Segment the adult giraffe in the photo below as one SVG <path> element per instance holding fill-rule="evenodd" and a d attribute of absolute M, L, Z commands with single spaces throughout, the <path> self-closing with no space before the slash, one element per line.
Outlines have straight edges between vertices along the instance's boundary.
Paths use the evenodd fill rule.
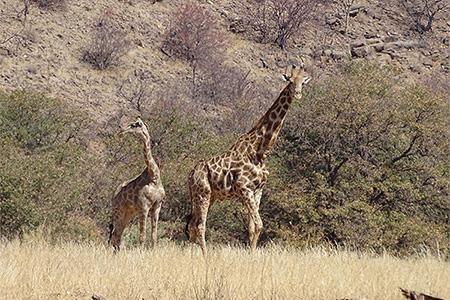
<path fill-rule="evenodd" d="M 249 132 L 239 137 L 236 143 L 228 150 L 207 160 L 200 161 L 190 173 L 188 181 L 191 199 L 191 213 L 187 227 L 190 241 L 199 244 L 204 255 L 206 255 L 206 244 L 205 237 L 207 213 L 210 206 L 214 201 L 226 198 L 232 198 L 240 200 L 246 207 L 248 214 L 248 226 L 250 245 L 252 250 L 256 249 L 258 239 L 263 227 L 263 223 L 259 214 L 259 209 L 262 192 L 269 173 L 265 165 L 265 161 L 273 146 L 283 125 L 284 120 L 295 96 L 301 94 L 303 85 L 309 82 L 310 77 L 306 75 L 303 67 L 292 66 L 291 75 L 285 77 L 289 82 L 277 99 L 265 114 Z"/>

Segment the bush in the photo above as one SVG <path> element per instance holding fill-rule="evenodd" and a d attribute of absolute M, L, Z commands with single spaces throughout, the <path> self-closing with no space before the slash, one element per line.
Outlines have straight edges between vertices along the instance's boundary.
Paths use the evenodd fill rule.
<path fill-rule="evenodd" d="M 424 33 L 432 30 L 433 23 L 437 18 L 448 16 L 448 10 L 450 6 L 449 2 L 446 0 L 396 0 L 398 6 L 401 8 L 402 12 L 406 14 L 406 18 L 408 23 L 413 23 L 413 27 L 416 31 L 420 33 Z"/>
<path fill-rule="evenodd" d="M 31 1 L 36 3 L 40 8 L 47 9 L 57 9 L 64 8 L 66 4 L 66 0 L 31 0 Z"/>
<path fill-rule="evenodd" d="M 279 156 L 272 160 L 280 177 L 268 191 L 268 202 L 262 208 L 272 231 L 268 237 L 275 238 L 283 231 L 294 231 L 306 241 L 329 241 L 333 243 L 356 245 L 360 248 L 388 249 L 403 252 L 425 245 L 434 248 L 437 244 L 448 245 L 448 237 L 444 233 L 448 227 L 448 186 L 445 179 L 449 172 L 447 161 L 448 133 L 444 130 L 448 127 L 449 112 L 446 106 L 446 98 L 418 85 L 410 85 L 398 79 L 397 73 L 393 70 L 372 65 L 349 65 L 337 75 L 311 87 L 303 99 L 300 107 L 293 109 L 284 129 Z M 272 229 L 289 222 L 291 226 L 281 230 Z"/>
<path fill-rule="evenodd" d="M 148 105 L 152 98 L 151 95 L 151 79 L 154 79 L 151 73 L 142 70 L 136 69 L 133 73 L 128 76 L 121 84 L 118 89 L 118 95 L 128 101 L 138 112 L 143 113 L 144 106 Z"/>
<path fill-rule="evenodd" d="M 248 22 L 256 33 L 259 42 L 266 43 L 274 43 L 284 50 L 290 39 L 298 34 L 302 31 L 301 26 L 312 19 L 313 15 L 320 6 L 321 1 L 311 0 L 250 0 L 251 6 Z"/>
<path fill-rule="evenodd" d="M 256 80 L 251 72 L 242 70 L 240 66 L 228 63 L 224 63 L 218 68 L 212 66 L 204 71 L 198 81 L 196 94 L 199 101 L 205 103 L 211 103 L 220 107 L 221 114 L 212 120 L 215 124 L 215 132 L 220 133 L 242 134 L 251 127 L 264 112 L 263 110 L 270 106 L 272 95 L 266 85 Z"/>
<path fill-rule="evenodd" d="M 163 51 L 173 56 L 187 61 L 192 69 L 193 76 L 192 81 L 195 86 L 195 78 L 197 70 L 209 66 L 220 66 L 223 61 L 223 55 L 225 51 L 225 38 L 216 20 L 212 14 L 208 9 L 194 2 L 188 2 L 175 11 L 171 17 L 171 22 L 166 34 L 165 40 L 163 46 Z"/>
<path fill-rule="evenodd" d="M 59 101 L 37 94 L 22 92 L 16 92 L 11 94 L 0 93 L 0 148 L 2 155 L 0 159 L 0 216 L 0 234 L 9 238 L 22 234 L 37 227 L 44 222 L 53 223 L 58 223 L 64 220 L 67 212 L 76 210 L 80 202 L 80 195 L 89 182 L 83 177 L 79 175 L 85 172 L 84 168 L 87 157 L 75 142 L 80 127 L 82 123 L 75 112 L 64 108 Z"/>
<path fill-rule="evenodd" d="M 96 24 L 92 34 L 93 35 L 90 43 L 87 47 L 84 53 L 83 58 L 84 61 L 89 63 L 95 67 L 101 70 L 105 69 L 110 66 L 117 63 L 120 57 L 122 57 L 126 52 L 128 48 L 128 40 L 126 39 L 126 35 L 109 17 L 103 16 Z"/>

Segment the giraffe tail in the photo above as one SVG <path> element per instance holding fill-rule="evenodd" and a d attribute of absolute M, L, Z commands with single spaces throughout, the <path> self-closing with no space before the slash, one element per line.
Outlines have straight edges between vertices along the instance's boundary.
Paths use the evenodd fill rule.
<path fill-rule="evenodd" d="M 186 224 L 185 227 L 184 232 L 187 238 L 188 241 L 190 239 L 189 232 L 189 224 L 192 218 L 192 214 L 190 214 L 185 217 Z"/>
<path fill-rule="evenodd" d="M 111 244 L 112 236 L 112 235 L 114 231 L 114 227 L 113 223 L 110 223 L 109 226 L 109 231 L 108 244 Z"/>

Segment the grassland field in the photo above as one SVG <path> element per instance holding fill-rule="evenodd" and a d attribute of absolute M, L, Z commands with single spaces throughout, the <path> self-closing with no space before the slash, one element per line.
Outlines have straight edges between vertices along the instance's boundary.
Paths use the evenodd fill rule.
<path fill-rule="evenodd" d="M 438 257 L 425 253 L 405 258 L 400 258 L 387 254 L 364 253 L 331 247 L 319 247 L 303 250 L 282 248 L 275 245 L 258 249 L 254 254 L 245 248 L 222 246 L 210 246 L 207 258 L 203 258 L 198 248 L 164 241 L 153 249 L 131 248 L 114 255 L 110 248 L 102 245 L 66 243 L 52 245 L 39 238 L 10 241 L 0 244 L 0 299 L 90 299 L 94 294 L 108 299 L 402 299 L 399 287 L 418 291 L 446 299 L 450 299 L 450 263 Z"/>

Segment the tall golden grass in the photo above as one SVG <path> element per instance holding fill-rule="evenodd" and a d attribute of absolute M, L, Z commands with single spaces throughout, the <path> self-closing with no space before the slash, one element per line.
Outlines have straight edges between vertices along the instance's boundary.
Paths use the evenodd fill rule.
<path fill-rule="evenodd" d="M 0 299 L 89 299 L 94 293 L 108 299 L 340 299 L 344 298 L 361 299 L 401 299 L 400 287 L 450 299 L 450 263 L 428 254 L 402 259 L 387 254 L 379 255 L 322 247 L 305 250 L 285 249 L 275 246 L 260 249 L 251 254 L 247 249 L 223 246 L 210 248 L 207 259 L 203 259 L 198 249 L 169 243 L 162 244 L 152 250 L 129 249 L 114 256 L 110 249 L 99 245 L 77 244 L 67 243 L 53 246 L 40 239 L 6 242 L 0 243 Z"/>

